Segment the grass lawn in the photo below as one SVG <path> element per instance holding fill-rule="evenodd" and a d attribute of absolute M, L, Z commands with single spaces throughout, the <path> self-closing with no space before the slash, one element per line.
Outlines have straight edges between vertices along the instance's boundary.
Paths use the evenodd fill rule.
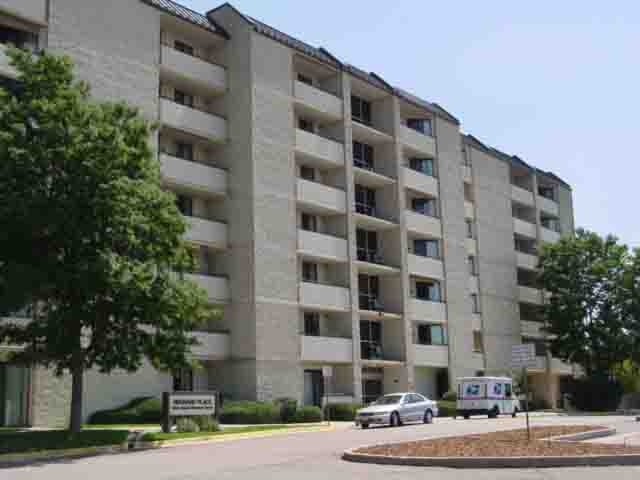
<path fill-rule="evenodd" d="M 86 424 L 81 427 L 85 430 L 106 430 L 104 429 L 113 430 L 141 430 L 146 429 L 161 428 L 160 423 L 154 423 L 152 424 Z"/>
<path fill-rule="evenodd" d="M 153 432 L 145 433 L 142 438 L 143 441 L 163 441 L 179 439 L 206 438 L 228 435 L 247 433 L 271 431 L 295 428 L 289 425 L 256 425 L 258 426 L 238 427 L 227 428 L 223 430 L 214 432 L 197 432 L 173 433 Z"/>
<path fill-rule="evenodd" d="M 126 441 L 129 433 L 127 430 L 87 430 L 74 435 L 65 430 L 53 430 L 20 432 L 6 431 L 0 431 L 0 454 L 35 452 L 47 450 L 56 450 L 115 445 L 120 444 Z"/>

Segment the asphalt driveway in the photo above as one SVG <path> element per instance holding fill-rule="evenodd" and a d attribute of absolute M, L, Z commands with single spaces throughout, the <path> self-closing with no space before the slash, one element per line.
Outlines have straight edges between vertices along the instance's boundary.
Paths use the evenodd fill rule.
<path fill-rule="evenodd" d="M 470 420 L 437 419 L 433 425 L 415 425 L 392 428 L 385 427 L 360 430 L 349 424 L 337 424 L 334 431 L 297 433 L 281 436 L 236 440 L 221 443 L 175 447 L 158 450 L 65 461 L 0 470 L 0 479 L 15 480 L 123 480 L 133 478 L 140 480 L 258 479 L 299 480 L 337 480 L 359 478 L 392 480 L 396 479 L 429 478 L 448 480 L 519 479 L 573 479 L 580 480 L 601 479 L 605 475 L 616 480 L 640 478 L 640 467 L 548 469 L 540 470 L 459 470 L 369 465 L 349 463 L 341 460 L 340 455 L 346 449 L 366 445 L 449 435 L 458 435 L 524 427 L 524 417 L 492 419 L 474 418 Z M 532 425 L 583 424 L 608 425 L 616 427 L 622 434 L 640 430 L 640 424 L 629 417 L 588 417 L 534 416 Z"/>

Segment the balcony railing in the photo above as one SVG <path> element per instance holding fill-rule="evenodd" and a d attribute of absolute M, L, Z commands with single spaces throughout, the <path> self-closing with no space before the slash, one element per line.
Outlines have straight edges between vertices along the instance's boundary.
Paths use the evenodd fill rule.
<path fill-rule="evenodd" d="M 163 44 L 161 51 L 161 66 L 174 74 L 198 82 L 202 87 L 217 91 L 224 91 L 226 88 L 226 69 L 204 57 L 180 51 L 169 45 Z"/>
<path fill-rule="evenodd" d="M 296 129 L 296 151 L 300 154 L 309 157 L 317 162 L 321 162 L 329 168 L 334 168 L 344 166 L 344 149 L 343 144 L 314 133 L 311 133 L 300 129 Z"/>
<path fill-rule="evenodd" d="M 342 117 L 342 113 L 343 103 L 341 99 L 333 94 L 311 85 L 298 81 L 294 82 L 294 94 L 297 102 L 325 116 L 337 119 Z"/>
<path fill-rule="evenodd" d="M 195 106 L 181 104 L 170 98 L 161 97 L 160 106 L 160 118 L 162 123 L 171 127 L 191 133 L 196 136 L 209 139 L 220 142 L 226 140 L 227 134 L 227 123 L 224 118 Z"/>
<path fill-rule="evenodd" d="M 300 338 L 301 344 L 301 360 L 309 362 L 340 363 L 351 363 L 353 360 L 353 343 L 351 339 L 347 338 L 343 338 L 316 336 L 306 336 L 302 335 Z"/>

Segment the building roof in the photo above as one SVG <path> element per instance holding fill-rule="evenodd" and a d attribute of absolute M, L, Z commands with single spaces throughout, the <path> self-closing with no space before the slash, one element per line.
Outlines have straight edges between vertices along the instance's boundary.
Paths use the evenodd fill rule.
<path fill-rule="evenodd" d="M 171 0 L 140 0 L 151 6 L 159 9 L 169 14 L 174 16 L 217 34 L 221 35 L 226 38 L 229 38 L 228 33 L 221 27 L 204 15 L 177 3 Z"/>
<path fill-rule="evenodd" d="M 373 72 L 367 72 L 353 65 L 343 62 L 322 47 L 316 47 L 291 36 L 261 21 L 242 13 L 230 3 L 226 2 L 207 13 L 210 13 L 226 6 L 232 9 L 254 27 L 255 31 L 298 51 L 338 69 L 343 69 L 352 75 L 376 87 L 389 92 L 418 107 L 423 108 L 444 119 L 453 123 L 460 124 L 459 120 L 439 105 L 422 99 L 402 89 L 395 87 L 387 82 L 379 75 Z"/>

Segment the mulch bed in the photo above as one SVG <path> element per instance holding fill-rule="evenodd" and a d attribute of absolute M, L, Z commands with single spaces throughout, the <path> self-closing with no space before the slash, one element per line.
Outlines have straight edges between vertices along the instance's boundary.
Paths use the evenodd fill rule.
<path fill-rule="evenodd" d="M 362 448 L 355 451 L 358 453 L 390 456 L 409 457 L 512 457 L 535 456 L 569 456 L 592 455 L 631 454 L 640 454 L 640 447 L 626 447 L 619 445 L 571 442 L 548 441 L 547 438 L 573 434 L 605 428 L 590 426 L 556 426 L 552 427 L 532 427 L 532 442 L 527 441 L 526 429 L 522 429 L 465 436 L 452 437 Z"/>

